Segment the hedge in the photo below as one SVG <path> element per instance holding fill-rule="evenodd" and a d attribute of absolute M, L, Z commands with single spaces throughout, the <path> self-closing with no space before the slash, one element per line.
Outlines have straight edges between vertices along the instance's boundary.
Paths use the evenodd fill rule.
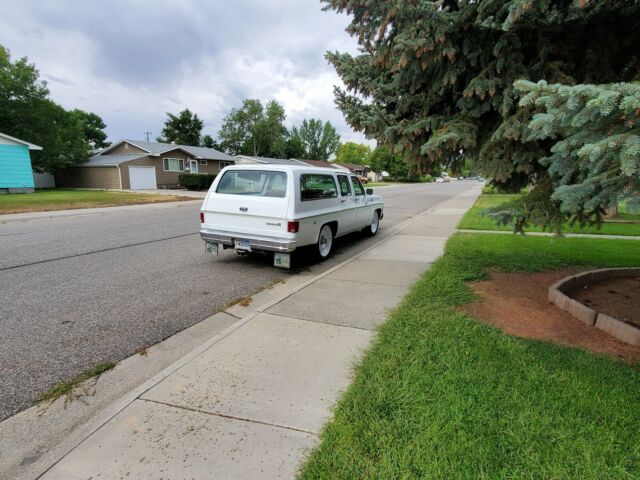
<path fill-rule="evenodd" d="M 215 174 L 195 174 L 185 173 L 179 175 L 179 184 L 183 187 L 189 190 L 205 190 L 209 188 L 213 182 L 216 176 Z"/>

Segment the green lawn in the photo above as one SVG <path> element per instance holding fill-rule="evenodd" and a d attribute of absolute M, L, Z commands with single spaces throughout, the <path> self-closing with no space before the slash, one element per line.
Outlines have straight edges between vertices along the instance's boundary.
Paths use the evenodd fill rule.
<path fill-rule="evenodd" d="M 491 207 L 497 206 L 508 201 L 516 199 L 519 195 L 503 194 L 483 194 L 478 199 L 474 205 L 465 215 L 459 225 L 460 229 L 485 230 L 496 230 L 509 231 L 514 229 L 509 226 L 498 226 L 490 217 L 481 215 L 481 210 Z M 635 236 L 640 235 L 640 223 L 636 224 L 604 223 L 599 230 L 597 227 L 581 227 L 578 225 L 573 225 L 566 224 L 562 230 L 566 233 L 578 233 L 601 234 Z M 640 214 L 625 213 L 624 208 L 622 208 L 618 218 L 622 220 L 631 220 L 640 221 Z M 525 231 L 536 232 L 545 231 L 539 227 L 529 226 Z"/>
<path fill-rule="evenodd" d="M 578 265 L 611 266 L 640 265 L 640 249 L 623 240 L 458 234 L 448 242 L 446 252 L 418 282 L 380 330 L 375 342 L 357 368 L 355 380 L 338 402 L 333 420 L 323 430 L 319 446 L 311 452 L 298 477 L 302 479 L 462 479 L 565 479 L 629 479 L 640 478 L 640 364 L 633 365 L 617 360 L 543 342 L 512 337 L 459 311 L 459 306 L 476 298 L 466 282 L 483 278 L 488 268 L 527 272 Z"/>
<path fill-rule="evenodd" d="M 388 186 L 396 185 L 398 183 L 388 182 L 369 182 L 365 184 L 365 188 L 381 187 Z"/>
<path fill-rule="evenodd" d="M 19 213 L 23 212 L 46 211 L 114 206 L 147 203 L 155 203 L 194 199 L 189 197 L 137 193 L 94 190 L 55 189 L 38 190 L 31 194 L 6 194 L 0 195 L 0 214 Z"/>

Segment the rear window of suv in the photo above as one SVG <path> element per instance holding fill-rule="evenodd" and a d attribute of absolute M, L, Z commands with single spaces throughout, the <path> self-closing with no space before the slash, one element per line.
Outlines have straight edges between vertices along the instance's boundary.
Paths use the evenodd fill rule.
<path fill-rule="evenodd" d="M 217 186 L 216 193 L 224 194 L 243 195 L 271 197 L 277 197 L 282 198 L 286 196 L 287 180 L 287 176 L 286 172 L 254 170 L 230 170 L 225 172 Z"/>

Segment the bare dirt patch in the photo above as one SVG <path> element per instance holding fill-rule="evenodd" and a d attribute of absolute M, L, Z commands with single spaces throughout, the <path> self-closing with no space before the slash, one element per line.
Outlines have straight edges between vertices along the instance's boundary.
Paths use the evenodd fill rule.
<path fill-rule="evenodd" d="M 531 274 L 498 272 L 492 271 L 488 280 L 471 283 L 471 288 L 483 298 L 479 301 L 466 305 L 463 309 L 480 320 L 496 326 L 512 336 L 544 340 L 564 345 L 582 348 L 594 352 L 607 354 L 633 361 L 640 360 L 640 348 L 626 344 L 600 330 L 586 325 L 549 302 L 547 298 L 548 286 L 574 273 L 566 271 L 554 271 Z"/>
<path fill-rule="evenodd" d="M 632 277 L 630 278 L 614 278 L 589 284 L 575 289 L 569 292 L 569 296 L 598 312 L 604 313 L 618 319 L 634 325 L 640 328 L 640 277 L 636 278 Z"/>

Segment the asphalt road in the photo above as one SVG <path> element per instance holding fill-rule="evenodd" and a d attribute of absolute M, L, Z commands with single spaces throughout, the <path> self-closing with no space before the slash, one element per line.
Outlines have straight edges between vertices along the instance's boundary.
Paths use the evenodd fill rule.
<path fill-rule="evenodd" d="M 234 300 L 244 297 L 296 272 L 271 268 L 271 259 L 257 256 L 240 257 L 229 250 L 217 258 L 206 256 L 199 234 L 198 203 L 178 203 L 139 209 L 5 223 L 0 225 L 0 420 L 29 407 L 41 392 L 102 362 L 116 362 L 133 354 L 138 348 L 154 344 L 210 316 Z M 323 264 L 301 266 L 319 272 L 342 261 L 383 238 L 389 227 L 407 219 L 473 186 L 475 182 L 465 181 L 446 184 L 420 184 L 376 189 L 385 199 L 385 216 L 378 236 L 367 240 L 355 234 L 337 241 L 333 257 Z"/>

